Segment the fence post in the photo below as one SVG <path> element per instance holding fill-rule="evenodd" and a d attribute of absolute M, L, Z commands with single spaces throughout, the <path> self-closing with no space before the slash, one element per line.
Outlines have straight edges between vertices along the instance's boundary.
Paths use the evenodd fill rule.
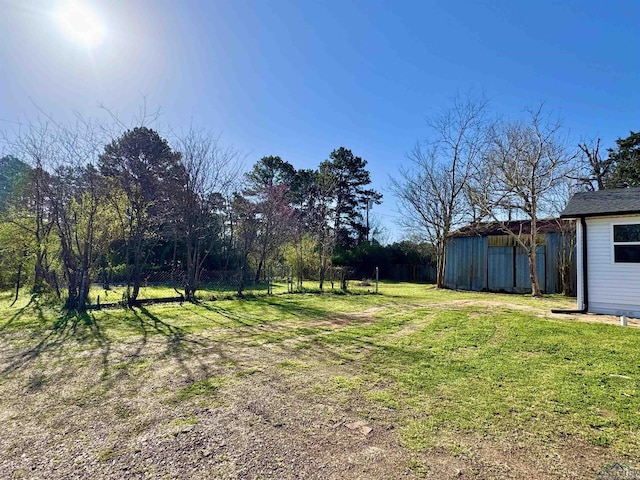
<path fill-rule="evenodd" d="M 375 293 L 378 294 L 379 276 L 379 267 L 376 266 L 375 269 L 376 280 L 375 289 Z"/>

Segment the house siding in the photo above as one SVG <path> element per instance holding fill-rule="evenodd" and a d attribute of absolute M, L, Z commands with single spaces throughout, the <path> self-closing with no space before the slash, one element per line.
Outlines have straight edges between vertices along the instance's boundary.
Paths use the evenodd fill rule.
<path fill-rule="evenodd" d="M 588 286 L 588 312 L 615 315 L 624 315 L 640 318 L 640 264 L 635 263 L 615 263 L 613 257 L 613 246 L 612 225 L 618 223 L 640 223 L 640 215 L 626 216 L 586 218 L 587 230 L 587 264 Z"/>

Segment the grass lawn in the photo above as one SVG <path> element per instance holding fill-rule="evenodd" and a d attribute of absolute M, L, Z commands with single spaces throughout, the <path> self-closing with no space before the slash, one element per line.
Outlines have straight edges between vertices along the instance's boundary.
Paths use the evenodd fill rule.
<path fill-rule="evenodd" d="M 550 314 L 551 308 L 572 308 L 575 301 L 555 296 L 539 300 L 523 296 L 437 290 L 428 285 L 384 283 L 378 295 L 367 294 L 367 287 L 357 288 L 350 294 L 282 294 L 238 300 L 210 300 L 206 292 L 200 304 L 165 304 L 127 310 L 109 310 L 69 316 L 25 296 L 10 308 L 10 293 L 0 294 L 0 418 L 5 429 L 0 440 L 0 478 L 326 478 L 593 478 L 608 462 L 621 461 L 640 467 L 640 330 Z"/>

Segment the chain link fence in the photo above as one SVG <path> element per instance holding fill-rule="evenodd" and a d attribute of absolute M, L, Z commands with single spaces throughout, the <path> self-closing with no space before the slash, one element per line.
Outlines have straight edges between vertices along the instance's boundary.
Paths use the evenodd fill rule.
<path fill-rule="evenodd" d="M 301 277 L 295 269 L 285 264 L 277 264 L 264 267 L 258 276 L 254 269 L 211 270 L 202 270 L 197 285 L 196 298 L 204 300 L 229 299 L 233 298 L 303 292 L 321 292 L 381 293 L 379 280 L 393 281 L 430 282 L 435 278 L 435 268 L 428 265 L 395 265 L 381 269 L 375 267 L 364 271 L 342 266 L 331 266 L 326 269 L 321 287 L 321 271 Z M 150 269 L 142 274 L 143 279 L 137 300 L 141 302 L 179 301 L 184 298 L 185 272 L 168 269 Z M 127 278 L 124 270 L 107 271 L 103 270 L 97 277 L 92 287 L 89 300 L 94 307 L 110 304 L 126 303 L 127 295 Z"/>

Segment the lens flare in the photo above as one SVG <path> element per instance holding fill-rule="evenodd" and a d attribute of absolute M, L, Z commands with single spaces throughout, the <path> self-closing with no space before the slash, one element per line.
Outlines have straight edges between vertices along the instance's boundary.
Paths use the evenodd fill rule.
<path fill-rule="evenodd" d="M 58 18 L 60 25 L 70 39 L 75 42 L 83 44 L 89 47 L 98 45 L 103 41 L 105 32 L 103 27 L 93 12 L 81 5 L 71 5 L 59 12 Z"/>

